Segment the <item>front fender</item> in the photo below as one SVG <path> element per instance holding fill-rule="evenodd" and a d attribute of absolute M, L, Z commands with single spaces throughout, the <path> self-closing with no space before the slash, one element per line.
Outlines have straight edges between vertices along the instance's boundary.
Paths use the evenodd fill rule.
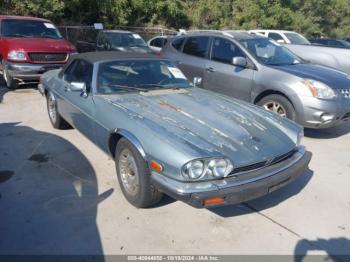
<path fill-rule="evenodd" d="M 129 131 L 124 129 L 119 129 L 117 128 L 111 132 L 108 143 L 109 147 L 110 154 L 114 159 L 116 151 L 115 153 L 116 146 L 119 140 L 124 137 L 124 138 L 128 139 L 130 143 L 132 143 L 139 152 L 143 158 L 147 161 L 147 157 L 144 149 L 139 139 Z"/>

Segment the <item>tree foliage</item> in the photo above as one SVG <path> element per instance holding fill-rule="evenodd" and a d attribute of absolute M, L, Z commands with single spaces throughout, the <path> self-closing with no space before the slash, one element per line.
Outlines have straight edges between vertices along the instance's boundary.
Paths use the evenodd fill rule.
<path fill-rule="evenodd" d="M 131 25 L 135 26 L 146 25 L 155 25 L 176 28 L 188 28 L 219 29 L 223 28 L 236 29 L 246 29 L 261 28 L 295 30 L 308 36 L 313 35 L 321 35 L 335 37 L 350 36 L 350 0 L 344 0 L 1 0 L 0 5 L 0 13 L 46 17 L 60 24 L 91 24 L 95 22 L 101 22 L 109 26 L 118 25 Z"/>

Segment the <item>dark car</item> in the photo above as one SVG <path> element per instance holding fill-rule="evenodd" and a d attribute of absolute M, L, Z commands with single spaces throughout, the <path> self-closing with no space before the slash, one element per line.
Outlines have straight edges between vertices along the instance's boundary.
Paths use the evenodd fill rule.
<path fill-rule="evenodd" d="M 46 95 L 49 117 L 54 127 L 59 128 L 67 126 L 67 122 L 81 132 L 95 144 L 115 159 L 118 177 L 122 191 L 129 202 L 138 207 L 146 207 L 159 201 L 163 192 L 196 207 L 202 207 L 238 203 L 267 194 L 288 184 L 307 169 L 311 156 L 301 144 L 303 128 L 289 120 L 250 104 L 195 87 L 191 84 L 177 67 L 169 61 L 153 55 L 121 52 L 97 52 L 77 55 L 65 68 L 48 72 L 42 77 L 39 90 Z"/>
<path fill-rule="evenodd" d="M 310 42 L 315 45 L 321 45 L 329 47 L 346 48 L 350 48 L 350 43 L 345 40 L 338 39 L 322 38 L 319 38 L 315 39 L 309 39 Z"/>
<path fill-rule="evenodd" d="M 116 30 L 100 30 L 97 35 L 95 42 L 77 41 L 77 47 L 79 52 L 104 51 L 118 51 L 129 52 L 150 53 L 154 53 L 149 47 L 145 41 L 139 34 L 132 32 L 128 31 Z"/>

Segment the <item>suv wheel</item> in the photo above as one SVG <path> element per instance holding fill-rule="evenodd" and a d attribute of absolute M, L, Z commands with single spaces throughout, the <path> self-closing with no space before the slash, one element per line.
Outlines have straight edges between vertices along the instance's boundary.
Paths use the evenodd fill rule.
<path fill-rule="evenodd" d="M 283 96 L 275 94 L 273 94 L 262 98 L 257 104 L 258 105 L 269 111 L 273 112 L 283 117 L 286 117 L 292 120 L 296 120 L 296 114 L 295 110 L 293 106 L 289 100 Z"/>
<path fill-rule="evenodd" d="M 150 178 L 150 173 L 146 161 L 142 157 L 136 148 L 126 139 L 122 138 L 118 143 L 116 148 L 116 152 L 115 161 L 117 174 L 119 183 L 124 196 L 128 201 L 130 203 L 136 207 L 141 208 L 145 208 L 153 205 L 159 202 L 162 197 L 162 193 L 157 190 L 155 186 L 151 183 Z"/>
<path fill-rule="evenodd" d="M 9 71 L 5 68 L 4 67 L 3 73 L 3 77 L 5 81 L 7 88 L 10 89 L 14 90 L 15 89 L 18 87 L 18 83 L 16 79 L 15 81 L 8 72 Z"/>

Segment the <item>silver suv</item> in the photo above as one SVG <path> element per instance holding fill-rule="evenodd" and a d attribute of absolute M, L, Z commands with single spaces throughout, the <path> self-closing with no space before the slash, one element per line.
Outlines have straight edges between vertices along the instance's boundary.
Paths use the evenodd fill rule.
<path fill-rule="evenodd" d="M 184 34 L 173 38 L 163 47 L 161 55 L 175 62 L 189 79 L 197 78 L 200 87 L 214 91 L 262 106 L 266 109 L 293 120 L 306 127 L 313 128 L 327 128 L 344 122 L 350 119 L 350 80 L 348 74 L 328 67 L 306 63 L 286 48 L 273 40 L 259 35 L 252 35 L 246 32 L 228 31 L 203 31 Z"/>

